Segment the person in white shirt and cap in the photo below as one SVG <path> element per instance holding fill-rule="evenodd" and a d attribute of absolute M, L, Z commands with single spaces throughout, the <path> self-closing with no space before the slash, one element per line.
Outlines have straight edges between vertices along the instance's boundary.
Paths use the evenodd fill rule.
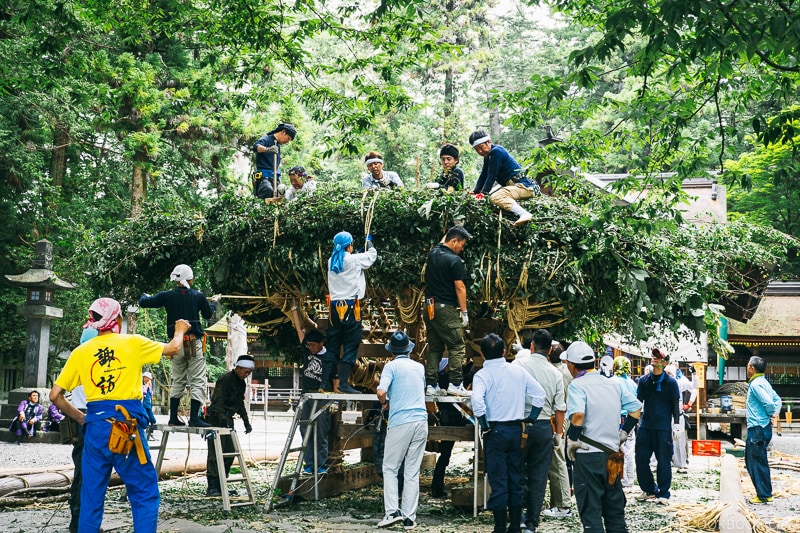
<path fill-rule="evenodd" d="M 146 294 L 141 295 L 138 302 L 141 308 L 165 308 L 167 313 L 167 334 L 173 336 L 175 322 L 181 318 L 191 323 L 191 330 L 185 335 L 183 344 L 179 352 L 171 360 L 170 414 L 168 422 L 170 426 L 181 426 L 185 425 L 178 417 L 179 402 L 188 387 L 191 395 L 189 425 L 195 427 L 211 427 L 200 418 L 200 412 L 207 399 L 207 375 L 203 341 L 204 333 L 199 317 L 201 315 L 207 320 L 213 316 L 220 295 L 207 299 L 204 293 L 193 289 L 194 275 L 190 266 L 180 263 L 173 270 L 169 279 L 176 284 L 176 288 L 158 293 L 153 296 Z"/>

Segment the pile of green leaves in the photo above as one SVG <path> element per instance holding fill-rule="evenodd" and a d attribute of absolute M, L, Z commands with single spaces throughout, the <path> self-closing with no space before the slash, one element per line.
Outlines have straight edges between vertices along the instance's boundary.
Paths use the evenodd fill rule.
<path fill-rule="evenodd" d="M 657 327 L 675 330 L 681 323 L 698 332 L 705 330 L 703 304 L 751 290 L 737 273 L 756 267 L 769 270 L 781 262 L 791 238 L 773 230 L 741 223 L 700 226 L 683 224 L 679 215 L 654 201 L 622 206 L 593 199 L 577 206 L 575 200 L 542 196 L 526 203 L 535 218 L 519 229 L 495 207 L 465 194 L 448 195 L 433 191 L 366 192 L 346 187 L 324 185 L 313 198 L 303 198 L 290 203 L 268 204 L 238 195 L 223 196 L 205 213 L 152 213 L 109 232 L 85 251 L 95 257 L 91 283 L 129 302 L 162 282 L 176 263 L 205 264 L 215 292 L 231 295 L 291 298 L 324 298 L 327 289 L 324 276 L 334 234 L 345 229 L 354 235 L 357 249 L 368 231 L 380 256 L 368 273 L 368 297 L 390 302 L 408 288 L 423 288 L 426 254 L 450 226 L 460 222 L 474 236 L 462 254 L 469 277 L 467 291 L 471 311 L 483 304 L 495 310 L 510 302 L 533 304 L 557 300 L 564 308 L 564 322 L 554 330 L 563 337 L 579 334 L 595 339 L 603 332 L 614 331 L 643 340 Z M 283 316 L 274 300 L 225 299 L 225 305 L 252 323 L 264 323 Z"/>

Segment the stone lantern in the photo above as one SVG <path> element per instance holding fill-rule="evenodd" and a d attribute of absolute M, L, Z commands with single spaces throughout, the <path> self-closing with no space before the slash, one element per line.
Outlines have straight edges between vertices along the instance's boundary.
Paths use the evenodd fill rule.
<path fill-rule="evenodd" d="M 29 270 L 21 275 L 6 275 L 5 278 L 13 285 L 27 288 L 26 303 L 18 308 L 19 313 L 28 318 L 27 339 L 23 379 L 23 388 L 46 388 L 50 329 L 50 321 L 63 317 L 63 309 L 54 306 L 55 290 L 68 290 L 76 287 L 72 284 L 61 280 L 53 271 L 53 244 L 46 240 L 40 240 L 35 244 L 36 255 Z"/>

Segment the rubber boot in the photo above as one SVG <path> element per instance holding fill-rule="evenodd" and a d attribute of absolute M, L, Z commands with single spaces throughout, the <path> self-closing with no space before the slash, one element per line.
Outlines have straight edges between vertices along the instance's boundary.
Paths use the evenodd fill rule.
<path fill-rule="evenodd" d="M 190 406 L 190 417 L 188 425 L 191 427 L 207 428 L 212 426 L 200 418 L 200 411 L 202 408 L 202 404 L 199 400 L 191 399 Z"/>
<path fill-rule="evenodd" d="M 349 380 L 349 376 L 353 365 L 349 363 L 342 363 L 340 369 L 339 379 L 340 379 L 339 389 L 342 393 L 349 394 L 361 394 L 361 392 L 355 389 L 350 385 Z"/>
<path fill-rule="evenodd" d="M 522 508 L 520 507 L 509 506 L 510 523 L 506 533 L 520 533 L 520 526 L 523 521 L 524 517 L 522 515 Z"/>
<path fill-rule="evenodd" d="M 493 510 L 494 522 L 494 526 L 493 533 L 506 533 L 507 509 L 500 510 Z"/>
<path fill-rule="evenodd" d="M 180 403 L 180 397 L 176 398 L 170 398 L 170 411 L 168 423 L 169 426 L 184 426 L 187 425 L 178 418 L 178 414 Z"/>

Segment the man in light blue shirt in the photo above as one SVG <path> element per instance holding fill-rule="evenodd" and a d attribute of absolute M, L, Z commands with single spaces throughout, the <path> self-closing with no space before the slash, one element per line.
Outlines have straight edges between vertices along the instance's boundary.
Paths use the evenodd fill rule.
<path fill-rule="evenodd" d="M 758 495 L 748 501 L 754 504 L 767 504 L 773 501 L 770 471 L 767 455 L 767 448 L 772 438 L 771 418 L 780 412 L 782 401 L 765 377 L 766 363 L 761 357 L 753 356 L 749 361 L 746 368 L 749 385 L 746 404 L 747 438 L 745 456 L 747 470 Z"/>
<path fill-rule="evenodd" d="M 384 366 L 377 391 L 378 399 L 384 409 L 389 409 L 389 414 L 383 464 L 384 495 L 385 517 L 378 523 L 378 527 L 387 527 L 402 520 L 405 529 L 412 529 L 417 526 L 415 521 L 419 495 L 419 475 L 428 433 L 428 416 L 425 404 L 425 370 L 422 364 L 410 359 L 409 355 L 415 346 L 404 331 L 396 331 L 384 348 L 395 355 L 394 359 Z M 401 503 L 398 494 L 398 471 L 405 460 L 403 470 L 404 482 Z"/>

